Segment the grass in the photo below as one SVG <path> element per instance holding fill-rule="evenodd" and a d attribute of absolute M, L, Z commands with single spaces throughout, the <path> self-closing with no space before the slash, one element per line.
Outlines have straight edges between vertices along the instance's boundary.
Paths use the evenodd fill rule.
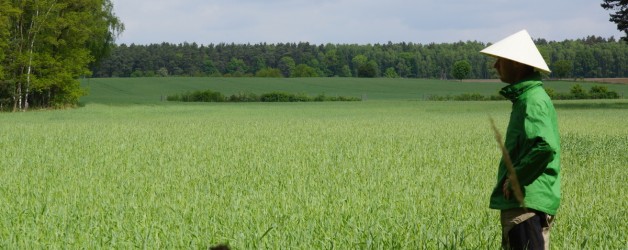
<path fill-rule="evenodd" d="M 236 249 L 276 248 L 299 249 L 357 248 L 362 249 L 494 249 L 499 247 L 500 232 L 497 212 L 488 208 L 488 198 L 493 187 L 500 154 L 487 117 L 494 117 L 498 128 L 505 129 L 510 109 L 509 102 L 438 102 L 383 99 L 344 103 L 163 103 L 138 94 L 135 98 L 145 102 L 136 106 L 126 99 L 111 99 L 111 104 L 101 104 L 110 93 L 93 91 L 84 108 L 70 110 L 0 114 L 0 238 L 0 248 L 203 248 L 220 243 L 227 243 Z M 562 166 L 563 200 L 552 235 L 552 246 L 558 249 L 589 248 L 620 249 L 627 247 L 628 217 L 622 210 L 628 203 L 623 193 L 627 188 L 628 133 L 624 127 L 628 111 L 625 100 L 557 101 L 563 151 Z"/>
<path fill-rule="evenodd" d="M 313 96 L 320 94 L 331 96 L 365 97 L 369 100 L 424 100 L 433 95 L 443 96 L 470 93 L 477 93 L 488 96 L 497 94 L 503 83 L 484 83 L 415 79 L 399 79 L 377 78 L 373 79 L 357 78 L 108 78 L 104 79 L 83 79 L 83 84 L 92 94 L 82 98 L 82 103 L 129 104 L 136 104 L 153 103 L 161 101 L 164 96 L 184 93 L 189 91 L 204 90 L 210 89 L 228 95 L 244 92 L 259 94 L 275 91 L 283 91 L 291 93 L 303 93 Z M 544 84 L 559 93 L 568 93 L 572 85 L 579 84 L 587 90 L 592 86 L 600 84 L 578 82 L 560 81 L 549 81 Z M 617 91 L 622 96 L 628 94 L 628 85 L 607 84 L 609 90 Z"/>

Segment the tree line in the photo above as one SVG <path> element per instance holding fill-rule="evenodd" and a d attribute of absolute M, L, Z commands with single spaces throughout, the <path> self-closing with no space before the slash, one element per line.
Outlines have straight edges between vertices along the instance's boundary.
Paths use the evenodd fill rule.
<path fill-rule="evenodd" d="M 145 45 L 123 44 L 113 47 L 111 56 L 92 68 L 95 77 L 144 77 L 167 76 L 215 76 L 236 77 L 249 76 L 272 77 L 394 77 L 444 79 L 454 78 L 454 64 L 463 61 L 472 66 L 465 74 L 467 78 L 481 79 L 496 78 L 496 73 L 492 66 L 495 60 L 477 53 L 490 44 L 474 41 L 460 42 L 453 43 L 429 44 L 407 43 L 367 44 L 311 44 L 306 42 L 269 44 L 229 44 L 225 43 L 204 45 L 193 43 L 172 44 L 166 43 Z M 591 36 L 582 39 L 558 41 L 534 40 L 553 72 L 549 77 L 562 78 L 628 77 L 628 44 L 616 40 L 612 37 L 608 39 Z"/>
<path fill-rule="evenodd" d="M 31 107 L 55 107 L 75 105 L 84 93 L 80 86 L 79 77 L 91 74 L 91 69 L 111 51 L 116 35 L 124 29 L 123 25 L 113 13 L 113 6 L 110 0 L 39 0 L 35 1 L 17 0 L 0 0 L 0 110 L 27 110 Z"/>

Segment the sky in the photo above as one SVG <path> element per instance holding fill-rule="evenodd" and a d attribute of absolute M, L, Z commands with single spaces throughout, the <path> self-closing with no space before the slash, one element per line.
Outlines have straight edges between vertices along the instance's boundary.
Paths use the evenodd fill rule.
<path fill-rule="evenodd" d="M 543 38 L 549 41 L 559 41 L 582 38 L 592 35 L 608 38 L 613 36 L 617 39 L 622 36 L 615 24 L 609 21 L 610 12 L 600 7 L 601 0 L 384 0 L 188 0 L 112 0 L 115 13 L 125 25 L 125 31 L 117 38 L 117 43 L 139 44 L 195 42 L 199 44 L 235 43 L 240 44 L 308 42 L 314 44 L 364 44 L 409 42 L 425 44 L 432 43 L 451 43 L 461 41 L 495 42 L 522 29 L 527 29 L 533 38 Z"/>

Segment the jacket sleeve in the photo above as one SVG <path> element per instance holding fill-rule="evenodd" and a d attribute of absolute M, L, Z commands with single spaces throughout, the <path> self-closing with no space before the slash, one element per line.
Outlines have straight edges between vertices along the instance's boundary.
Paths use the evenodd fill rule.
<path fill-rule="evenodd" d="M 515 166 L 517 176 L 521 185 L 529 185 L 541 175 L 546 169 L 549 163 L 553 161 L 556 154 L 556 149 L 549 143 L 548 137 L 553 135 L 553 131 L 552 120 L 550 116 L 548 107 L 543 102 L 530 104 L 526 109 L 526 115 L 524 119 L 524 125 L 525 135 L 523 139 L 522 152 L 519 163 L 518 161 Z"/>

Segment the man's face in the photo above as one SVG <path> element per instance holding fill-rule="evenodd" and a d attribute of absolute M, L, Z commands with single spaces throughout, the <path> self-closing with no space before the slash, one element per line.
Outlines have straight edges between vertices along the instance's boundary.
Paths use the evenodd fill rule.
<path fill-rule="evenodd" d="M 511 84 L 516 82 L 519 69 L 514 61 L 502 58 L 497 58 L 497 60 L 494 65 L 494 67 L 497 71 L 500 76 L 500 79 L 502 82 Z"/>

